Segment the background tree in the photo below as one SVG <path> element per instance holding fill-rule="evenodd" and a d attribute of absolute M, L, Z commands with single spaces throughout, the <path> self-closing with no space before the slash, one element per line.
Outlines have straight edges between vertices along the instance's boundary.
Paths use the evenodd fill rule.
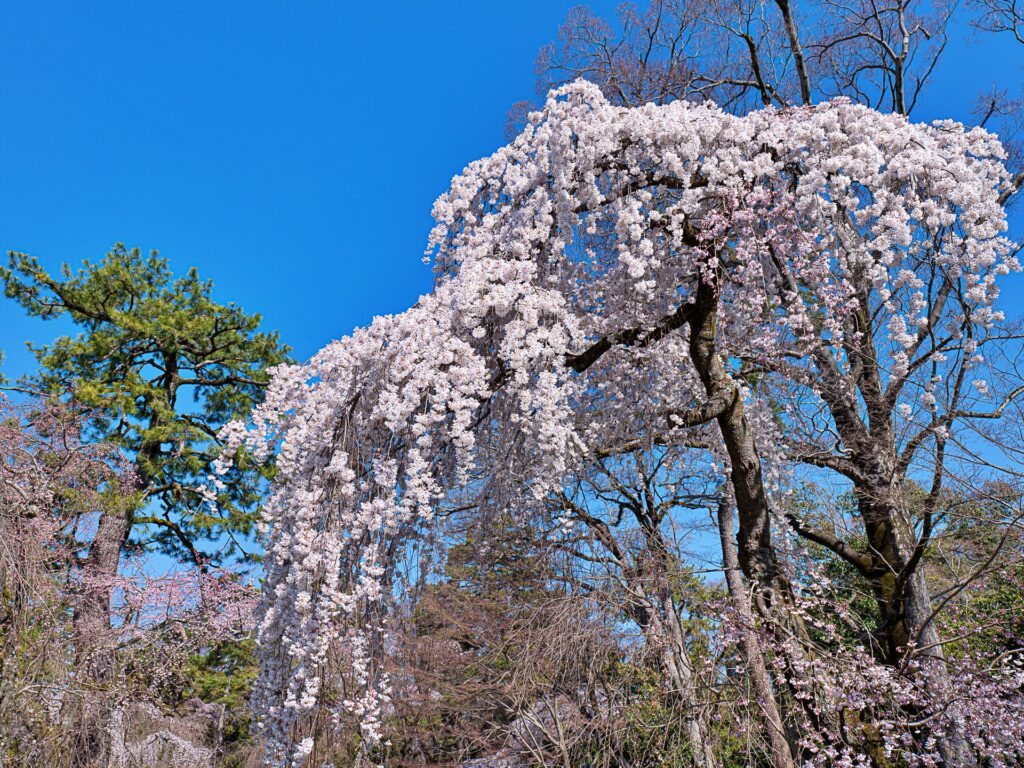
<path fill-rule="evenodd" d="M 400 738 L 388 752 L 395 766 L 438 765 L 506 751 L 511 756 L 520 748 L 534 751 L 537 764 L 562 765 L 587 734 L 577 702 L 595 691 L 598 677 L 617 653 L 608 625 L 590 611 L 584 597 L 561 583 L 534 530 L 508 518 L 480 526 L 466 520 L 461 543 L 453 534 L 440 580 L 429 578 L 415 588 L 416 600 L 410 600 L 400 654 L 395 663 L 394 677 L 401 702 L 397 710 Z M 540 699 L 553 707 L 551 714 L 574 717 L 561 734 L 549 718 L 538 727 L 526 727 L 532 708 Z"/>
<path fill-rule="evenodd" d="M 690 761 L 695 768 L 718 768 L 708 731 L 709 687 L 706 672 L 694 662 L 687 616 L 693 612 L 693 602 L 701 602 L 707 597 L 686 562 L 687 544 L 704 534 L 696 521 L 684 519 L 685 512 L 703 511 L 716 502 L 713 492 L 718 478 L 703 476 L 695 469 L 694 454 L 660 449 L 630 453 L 594 462 L 590 475 L 583 477 L 558 498 L 559 512 L 573 522 L 580 534 L 573 537 L 551 537 L 571 558 L 575 578 L 594 600 L 607 600 L 614 617 L 634 623 L 660 670 L 665 701 L 681 722 Z"/>
<path fill-rule="evenodd" d="M 212 283 L 200 279 L 195 268 L 175 280 L 165 259 L 118 244 L 99 263 L 86 262 L 76 273 L 66 264 L 58 277 L 49 274 L 33 256 L 11 252 L 8 265 L 0 271 L 7 296 L 19 302 L 29 314 L 46 320 L 66 315 L 82 332 L 34 349 L 40 370 L 22 382 L 22 387 L 69 399 L 88 410 L 87 439 L 123 449 L 132 460 L 135 480 L 126 504 L 102 512 L 84 562 L 93 589 L 75 608 L 76 642 L 82 671 L 100 681 L 111 676 L 113 659 L 90 653 L 91 638 L 103 635 L 110 622 L 112 589 L 123 553 L 156 550 L 203 570 L 214 564 L 251 556 L 244 544 L 256 518 L 262 484 L 272 473 L 272 463 L 255 463 L 242 455 L 213 491 L 206 486 L 220 445 L 218 430 L 228 421 L 250 411 L 260 400 L 271 367 L 287 361 L 287 351 L 276 334 L 259 331 L 260 316 L 212 299 Z M 84 760 L 103 745 L 97 742 L 80 750 Z"/>
<path fill-rule="evenodd" d="M 740 115 L 760 106 L 802 106 L 841 96 L 877 109 L 911 116 L 924 90 L 931 86 L 951 30 L 973 25 L 980 34 L 1009 33 L 1021 40 L 1022 14 L 1016 0 L 979 0 L 965 5 L 938 0 L 815 0 L 798 4 L 785 0 L 652 0 L 644 4 L 622 3 L 615 20 L 598 17 L 586 4 L 573 9 L 558 33 L 557 40 L 541 49 L 536 60 L 538 94 L 581 77 L 599 85 L 611 102 L 631 106 L 683 99 L 709 101 Z M 993 86 L 978 96 L 977 122 L 999 132 L 1011 148 L 1016 177 L 1007 198 L 1024 185 L 1024 173 L 1014 140 L 1020 130 L 1020 96 L 999 85 L 999 72 Z M 513 107 L 509 124 L 518 130 L 530 105 L 527 101 Z"/>

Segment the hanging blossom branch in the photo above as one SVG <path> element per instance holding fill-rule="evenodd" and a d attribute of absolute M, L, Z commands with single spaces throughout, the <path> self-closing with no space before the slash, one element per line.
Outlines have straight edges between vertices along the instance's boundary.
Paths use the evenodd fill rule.
<path fill-rule="evenodd" d="M 223 431 L 229 452 L 243 443 L 258 456 L 277 451 L 279 474 L 265 512 L 266 570 L 258 633 L 262 666 L 254 700 L 267 741 L 269 765 L 301 765 L 346 724 L 356 723 L 368 748 L 384 738 L 390 689 L 380 661 L 387 648 L 387 605 L 398 588 L 394 570 L 407 542 L 423 534 L 444 506 L 469 499 L 482 511 L 534 509 L 577 468 L 616 445 L 690 443 L 685 434 L 715 419 L 736 397 L 749 402 L 759 397 L 736 368 L 728 370 L 731 386 L 710 402 L 690 359 L 686 325 L 700 285 L 713 285 L 719 294 L 718 353 L 724 360 L 757 360 L 767 371 L 786 372 L 837 407 L 847 402 L 838 382 L 859 364 L 846 350 L 861 342 L 856 319 L 867 291 L 880 299 L 889 334 L 888 361 L 894 377 L 906 375 L 929 309 L 914 264 L 926 264 L 955 277 L 963 310 L 982 327 L 997 321 L 995 276 L 1016 268 L 999 199 L 1009 182 L 996 137 L 949 122 L 921 125 L 840 100 L 811 107 L 767 109 L 741 117 L 684 102 L 634 108 L 613 107 L 593 85 L 580 82 L 555 90 L 513 143 L 468 166 L 436 203 L 429 251 L 438 274 L 435 290 L 404 313 L 381 318 L 321 351 L 305 365 L 281 367 L 249 424 L 231 424 Z M 788 461 L 767 405 L 751 402 L 766 463 L 778 473 Z M 792 363 L 816 359 L 833 372 L 816 378 Z M 782 474 L 768 478 L 774 493 L 782 486 Z"/>

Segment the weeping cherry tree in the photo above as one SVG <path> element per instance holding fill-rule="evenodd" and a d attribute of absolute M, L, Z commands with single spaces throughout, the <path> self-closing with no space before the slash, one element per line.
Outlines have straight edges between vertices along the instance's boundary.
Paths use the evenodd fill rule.
<path fill-rule="evenodd" d="M 857 749 L 915 765 L 965 766 L 1014 754 L 1024 721 L 1019 693 L 997 676 L 952 679 L 922 563 L 933 527 L 928 506 L 938 504 L 963 432 L 1016 406 L 1012 381 L 984 375 L 989 347 L 1006 342 L 997 302 L 999 278 L 1017 267 L 1003 209 L 1009 179 L 995 135 L 949 122 L 919 124 L 842 100 L 731 115 L 711 105 L 613 106 L 594 85 L 579 82 L 554 90 L 511 144 L 468 166 L 436 204 L 428 252 L 436 271 L 435 289 L 402 314 L 384 317 L 323 349 L 305 365 L 281 367 L 251 421 L 226 428 L 228 444 L 277 454 L 279 473 L 266 512 L 266 572 L 259 630 L 262 669 L 255 696 L 270 765 L 317 764 L 354 727 L 367 751 L 386 737 L 391 685 L 382 667 L 390 646 L 389 608 L 403 587 L 396 566 L 445 510 L 470 506 L 479 514 L 533 515 L 596 462 L 644 448 L 666 451 L 696 446 L 720 468 L 718 515 L 729 594 L 744 625 L 738 642 L 755 697 L 771 765 L 858 764 Z M 824 546 L 852 565 L 872 590 L 880 618 L 857 660 L 866 692 L 881 679 L 893 681 L 901 717 L 863 703 L 861 718 L 876 717 L 864 743 L 836 756 L 819 752 L 833 726 L 811 713 L 794 714 L 777 658 L 815 675 L 814 649 L 801 644 L 802 590 L 787 553 L 797 536 Z M 844 537 L 798 516 L 789 501 L 796 471 L 836 473 L 852 490 L 860 536 Z M 791 722 L 822 730 L 819 738 L 793 739 Z"/>

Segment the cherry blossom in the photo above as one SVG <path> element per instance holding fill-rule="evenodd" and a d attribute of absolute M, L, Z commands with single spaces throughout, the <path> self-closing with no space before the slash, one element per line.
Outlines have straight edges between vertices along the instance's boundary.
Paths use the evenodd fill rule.
<path fill-rule="evenodd" d="M 579 82 L 554 90 L 515 141 L 467 167 L 435 203 L 427 254 L 436 272 L 435 289 L 402 314 L 383 317 L 326 347 L 304 365 L 281 367 L 250 423 L 225 428 L 229 451 L 244 442 L 258 456 L 277 451 L 279 473 L 265 512 L 266 573 L 257 629 L 263 667 L 254 700 L 268 743 L 268 765 L 303 765 L 322 734 L 354 720 L 368 746 L 385 738 L 390 689 L 380 661 L 388 646 L 388 604 L 401 588 L 395 567 L 409 544 L 429 530 L 439 512 L 458 506 L 527 513 L 594 457 L 611 455 L 629 445 L 704 444 L 722 465 L 729 461 L 715 441 L 694 436 L 738 396 L 755 437 L 773 510 L 781 506 L 797 443 L 814 441 L 795 427 L 814 408 L 863 410 L 852 392 L 828 389 L 828 379 L 855 376 L 860 313 L 870 308 L 880 319 L 874 340 L 896 415 L 931 440 L 950 424 L 938 355 L 979 356 L 977 341 L 1000 321 L 997 278 L 1017 268 L 999 195 L 1009 181 L 996 136 L 947 121 L 921 125 L 840 99 L 808 107 L 758 110 L 742 117 L 686 101 L 632 108 L 612 106 L 595 86 Z M 691 355 L 686 324 L 705 286 L 718 292 L 716 345 L 730 388 L 711 401 Z M 877 688 L 905 685 L 867 659 L 852 656 L 839 678 L 827 675 L 830 697 L 855 696 L 844 687 L 854 671 Z M 938 306 L 932 283 L 937 272 L 964 286 L 955 308 Z M 753 365 L 773 378 L 754 389 L 739 373 Z M 936 346 L 923 338 L 938 330 L 951 341 Z"/>

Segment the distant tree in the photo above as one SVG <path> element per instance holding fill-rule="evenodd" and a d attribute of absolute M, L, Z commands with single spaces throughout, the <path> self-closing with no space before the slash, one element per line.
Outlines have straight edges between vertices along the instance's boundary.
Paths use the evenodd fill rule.
<path fill-rule="evenodd" d="M 225 639 L 192 656 L 182 673 L 188 684 L 176 693 L 183 702 L 190 695 L 206 702 L 222 703 L 226 709 L 225 738 L 226 742 L 241 742 L 247 739 L 250 719 L 246 701 L 258 668 L 254 642 L 250 637 L 242 640 Z"/>
<path fill-rule="evenodd" d="M 232 469 L 218 480 L 216 491 L 206 486 L 221 445 L 217 431 L 228 421 L 247 413 L 260 401 L 271 367 L 286 362 L 288 350 L 275 334 L 259 331 L 261 316 L 212 299 L 212 282 L 201 280 L 195 267 L 180 279 L 173 276 L 166 259 L 118 244 L 98 264 L 87 261 L 77 273 L 65 264 L 59 276 L 50 275 L 33 256 L 12 252 L 0 274 L 7 296 L 20 303 L 31 316 L 47 319 L 68 316 L 81 332 L 32 349 L 39 362 L 39 372 L 23 380 L 21 387 L 69 399 L 90 412 L 83 431 L 88 440 L 122 448 L 133 461 L 134 486 L 123 493 L 129 503 L 102 511 L 85 559 L 95 587 L 75 607 L 76 649 L 90 676 L 100 681 L 111 676 L 113 657 L 95 657 L 89 640 L 110 626 L 113 587 L 124 553 L 155 549 L 201 569 L 249 555 L 240 539 L 252 531 L 264 482 L 272 472 L 272 465 L 239 455 Z"/>
<path fill-rule="evenodd" d="M 537 529 L 504 517 L 490 525 L 469 525 L 461 542 L 456 535 L 439 578 L 428 578 L 414 590 L 417 595 L 401 632 L 402 646 L 393 663 L 396 694 L 396 734 L 388 751 L 389 764 L 397 766 L 450 765 L 472 757 L 525 754 L 532 764 L 578 765 L 572 758 L 609 724 L 602 721 L 609 707 L 589 707 L 595 716 L 586 719 L 582 713 L 588 703 L 609 695 L 606 673 L 622 654 L 615 641 L 615 615 L 601 614 L 584 593 L 569 588 L 552 567 Z"/>
<path fill-rule="evenodd" d="M 686 510 L 704 510 L 715 501 L 713 494 L 717 477 L 704 477 L 694 470 L 694 452 L 635 451 L 611 458 L 602 458 L 555 502 L 561 513 L 571 520 L 579 533 L 559 544 L 576 562 L 576 576 L 596 600 L 602 596 L 616 606 L 620 615 L 635 624 L 660 668 L 666 701 L 679 714 L 692 768 L 717 768 L 718 764 L 708 734 L 708 685 L 692 657 L 691 643 L 702 639 L 700 634 L 692 635 L 687 626 L 686 614 L 693 613 L 692 600 L 706 601 L 706 592 L 688 571 L 680 556 L 680 538 L 685 538 L 684 530 L 696 527 L 682 519 Z"/>
<path fill-rule="evenodd" d="M 82 331 L 76 336 L 62 336 L 48 346 L 30 347 L 39 361 L 39 372 L 25 380 L 26 385 L 51 394 L 67 394 L 94 414 L 87 427 L 91 438 L 123 448 L 134 457 L 139 505 L 125 520 L 105 521 L 116 547 L 157 548 L 165 553 L 201 564 L 244 553 L 232 533 L 248 534 L 255 517 L 262 479 L 268 476 L 269 466 L 247 463 L 224 479 L 217 498 L 217 514 L 210 513 L 205 486 L 219 443 L 217 432 L 224 423 L 250 410 L 261 398 L 270 367 L 286 362 L 288 350 L 274 333 L 260 332 L 261 317 L 232 304 L 219 304 L 212 297 L 212 282 L 201 280 L 195 267 L 184 278 L 174 279 L 166 259 L 118 244 L 97 264 L 87 261 L 76 274 L 65 264 L 59 277 L 51 276 L 33 256 L 11 252 L 8 266 L 0 269 L 7 296 L 19 302 L 30 315 L 48 319 L 67 315 Z"/>
<path fill-rule="evenodd" d="M 975 0 L 972 4 L 980 12 L 978 17 L 975 21 L 975 26 L 983 31 L 1010 34 L 1020 43 L 1024 46 L 1024 8 L 1015 0 Z"/>

